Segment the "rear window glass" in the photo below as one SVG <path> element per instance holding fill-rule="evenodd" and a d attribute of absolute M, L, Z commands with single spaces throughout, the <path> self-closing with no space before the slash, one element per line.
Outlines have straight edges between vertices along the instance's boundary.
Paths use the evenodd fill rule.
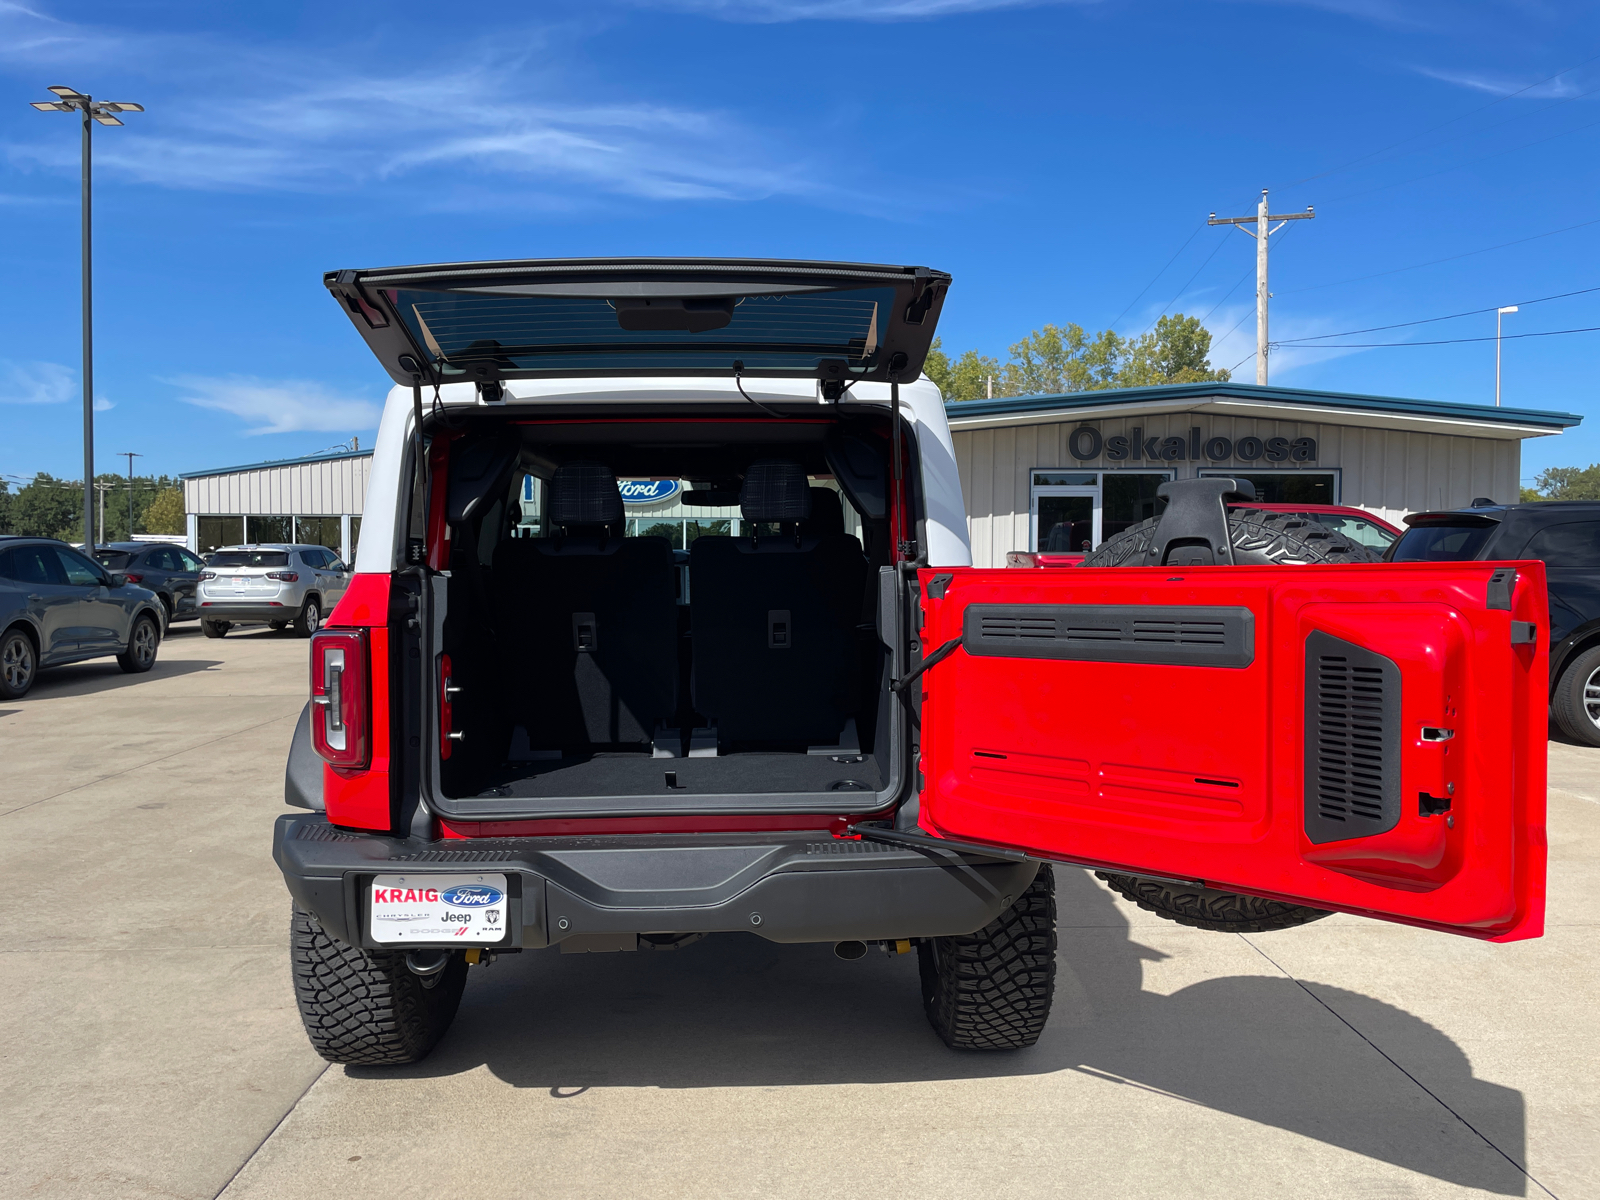
<path fill-rule="evenodd" d="M 1492 524 L 1476 525 L 1465 526 L 1445 525 L 1426 525 L 1412 527 L 1401 537 L 1395 547 L 1392 561 L 1401 562 L 1453 561 L 1474 559 L 1497 528 Z"/>
<path fill-rule="evenodd" d="M 100 550 L 95 552 L 94 557 L 100 564 L 112 570 L 120 570 L 127 566 L 132 557 L 131 553 L 125 551 L 107 550 Z"/>
<path fill-rule="evenodd" d="M 1524 556 L 1539 559 L 1554 567 L 1600 567 L 1600 522 L 1585 521 L 1555 525 L 1542 530 L 1532 538 Z"/>
<path fill-rule="evenodd" d="M 209 564 L 212 568 L 223 567 L 283 567 L 288 565 L 288 554 L 284 551 L 274 551 L 258 550 L 251 551 L 233 550 L 225 550 L 214 553 Z"/>
<path fill-rule="evenodd" d="M 1381 552 L 1397 539 L 1395 535 L 1381 526 L 1360 518 L 1340 514 L 1324 513 L 1307 514 L 1320 523 L 1339 532 L 1361 545 Z"/>

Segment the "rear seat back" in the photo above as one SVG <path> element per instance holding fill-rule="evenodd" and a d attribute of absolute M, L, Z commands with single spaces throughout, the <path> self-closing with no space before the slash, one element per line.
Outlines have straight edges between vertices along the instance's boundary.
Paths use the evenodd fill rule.
<path fill-rule="evenodd" d="M 504 640 L 511 674 L 506 691 L 513 721 L 527 729 L 530 749 L 573 752 L 648 744 L 658 725 L 673 723 L 677 690 L 677 613 L 675 569 L 670 541 L 659 537 L 625 538 L 622 500 L 613 473 L 600 463 L 576 462 L 560 466 L 550 484 L 549 520 L 556 532 L 550 538 L 505 540 L 496 550 L 493 569 L 498 632 Z"/>
<path fill-rule="evenodd" d="M 744 522 L 781 522 L 778 535 L 702 536 L 692 543 L 690 554 L 694 708 L 716 724 L 720 743 L 833 745 L 858 705 L 859 655 L 856 629 L 869 567 L 857 540 L 841 532 L 807 533 L 807 523 L 818 517 L 829 528 L 831 514 L 813 510 L 813 494 L 801 465 L 785 461 L 752 464 L 741 490 L 740 503 Z"/>

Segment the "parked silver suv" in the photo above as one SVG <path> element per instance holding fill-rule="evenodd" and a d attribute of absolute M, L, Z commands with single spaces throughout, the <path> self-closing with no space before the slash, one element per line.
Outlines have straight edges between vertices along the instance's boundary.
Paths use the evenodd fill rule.
<path fill-rule="evenodd" d="M 297 544 L 252 544 L 220 548 L 213 554 L 199 578 L 198 597 L 203 633 L 208 637 L 223 637 L 232 626 L 243 622 L 265 622 L 278 631 L 293 623 L 299 636 L 310 637 L 347 588 L 350 572 L 333 551 L 321 546 Z"/>

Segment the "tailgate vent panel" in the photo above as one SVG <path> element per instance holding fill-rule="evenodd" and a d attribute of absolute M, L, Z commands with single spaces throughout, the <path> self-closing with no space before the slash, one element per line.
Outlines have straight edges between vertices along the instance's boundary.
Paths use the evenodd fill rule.
<path fill-rule="evenodd" d="M 972 604 L 964 612 L 963 645 L 968 655 L 1167 665 L 1243 668 L 1254 661 L 1254 615 L 1246 607 L 1118 605 L 1002 605 Z"/>
<path fill-rule="evenodd" d="M 1387 832 L 1397 825 L 1400 815 L 1400 743 L 1401 681 L 1398 666 L 1389 658 L 1317 630 L 1306 638 L 1306 693 L 1304 822 L 1308 839 L 1317 844 Z"/>

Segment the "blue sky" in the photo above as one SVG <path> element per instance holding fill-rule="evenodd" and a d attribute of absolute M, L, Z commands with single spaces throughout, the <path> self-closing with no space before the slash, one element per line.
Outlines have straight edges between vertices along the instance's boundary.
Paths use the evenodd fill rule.
<path fill-rule="evenodd" d="M 99 469 L 116 470 L 115 451 L 141 450 L 140 469 L 172 472 L 309 453 L 373 431 L 387 382 L 319 282 L 324 269 L 463 259 L 632 253 L 820 257 L 930 264 L 956 276 L 942 324 L 945 347 L 996 353 L 1046 321 L 1139 334 L 1165 309 L 1203 316 L 1218 338 L 1212 360 L 1253 381 L 1253 241 L 1229 229 L 1203 228 L 1206 214 L 1245 215 L 1266 186 L 1277 210 L 1318 209 L 1273 241 L 1273 337 L 1288 340 L 1436 317 L 1600 286 L 1600 7 L 1532 0 L 1112 0 L 1057 4 L 980 0 L 596 0 L 574 5 L 102 3 L 86 23 L 65 5 L 0 3 L 0 453 L 0 476 L 80 475 L 76 120 L 27 108 L 58 82 L 150 110 L 96 133 L 96 312 Z M 1274 384 L 1492 403 L 1494 344 L 1480 342 L 1400 349 L 1282 350 L 1273 356 Z M 1599 332 L 1505 342 L 1505 404 L 1584 413 L 1578 432 L 1525 443 L 1524 470 L 1600 460 Z M 1525 306 L 1505 321 L 1507 335 L 1600 326 L 1600 291 Z M 1493 313 L 1344 339 L 1362 342 L 1492 337 Z"/>

